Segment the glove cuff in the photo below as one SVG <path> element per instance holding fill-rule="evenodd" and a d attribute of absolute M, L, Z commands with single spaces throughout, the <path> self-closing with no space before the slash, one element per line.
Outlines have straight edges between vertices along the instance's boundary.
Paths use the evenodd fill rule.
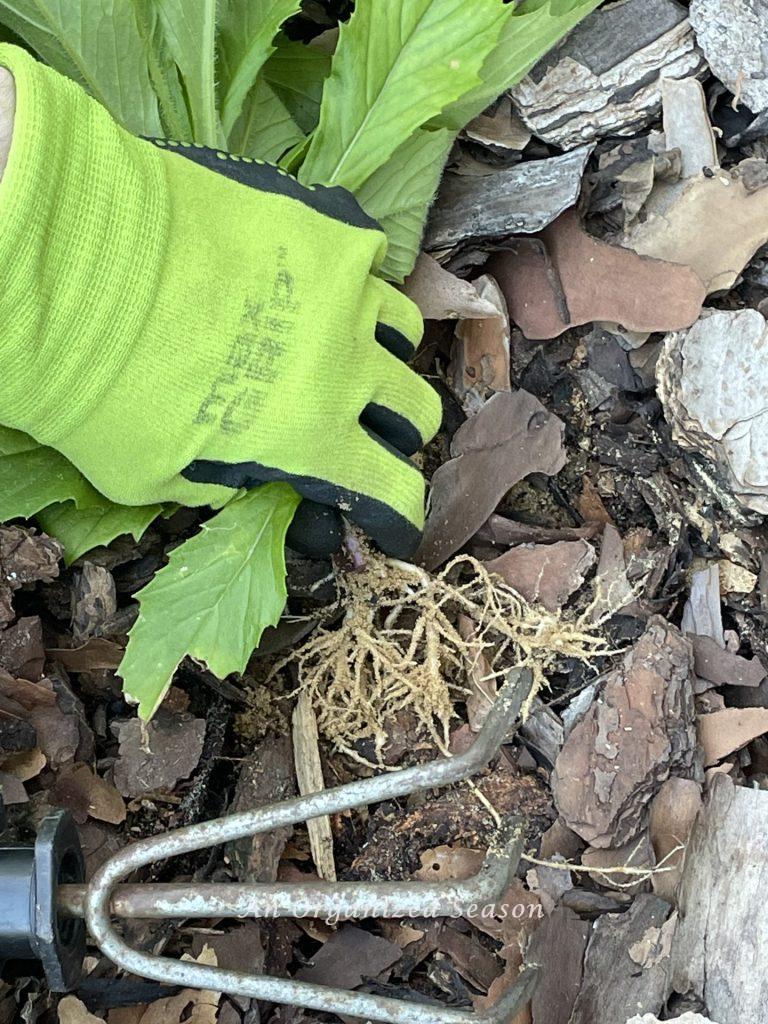
<path fill-rule="evenodd" d="M 28 432 L 43 443 L 55 445 L 57 438 L 71 431 L 88 414 L 121 366 L 141 332 L 160 279 L 168 220 L 164 167 L 152 147 L 130 136 L 82 88 L 41 64 L 19 47 L 1 44 L 0 63 L 15 76 L 16 110 L 9 159 L 0 184 L 0 264 L 4 270 L 0 297 L 0 422 Z"/>

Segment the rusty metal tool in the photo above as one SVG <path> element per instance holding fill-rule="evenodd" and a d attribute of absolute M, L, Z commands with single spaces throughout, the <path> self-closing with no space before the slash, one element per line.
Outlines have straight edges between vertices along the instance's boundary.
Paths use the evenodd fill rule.
<path fill-rule="evenodd" d="M 499 903 L 513 878 L 524 841 L 521 821 L 508 821 L 499 830 L 476 877 L 462 882 L 406 882 L 275 884 L 122 884 L 126 877 L 149 864 L 363 805 L 407 796 L 415 792 L 464 781 L 488 765 L 512 727 L 533 684 L 528 670 L 510 672 L 473 744 L 465 753 L 172 831 L 136 842 L 113 855 L 86 886 L 76 832 L 62 812 L 45 820 L 33 848 L 0 847 L 0 957 L 41 958 L 50 986 L 59 991 L 75 986 L 85 950 L 85 927 L 99 950 L 124 971 L 169 984 L 217 991 L 392 1024 L 505 1024 L 531 997 L 536 970 L 527 968 L 491 1009 L 480 1013 L 338 989 L 282 978 L 248 974 L 142 952 L 129 947 L 114 925 L 113 918 L 161 919 L 275 917 L 351 919 L 462 916 Z"/>

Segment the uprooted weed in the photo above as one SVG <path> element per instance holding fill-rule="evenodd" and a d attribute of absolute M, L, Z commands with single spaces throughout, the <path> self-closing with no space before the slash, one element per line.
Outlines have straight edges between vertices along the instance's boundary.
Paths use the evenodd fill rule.
<path fill-rule="evenodd" d="M 339 574 L 340 604 L 344 611 L 343 622 L 334 628 L 321 627 L 290 657 L 298 666 L 299 688 L 309 691 L 322 734 L 348 755 L 359 761 L 363 760 L 353 748 L 358 741 L 373 739 L 379 764 L 388 738 L 387 726 L 403 709 L 413 712 L 440 750 L 447 750 L 454 700 L 466 700 L 472 689 L 468 681 L 491 682 L 514 664 L 530 666 L 534 677 L 533 695 L 546 681 L 546 673 L 558 657 L 569 657 L 584 660 L 611 652 L 598 623 L 591 621 L 594 604 L 579 615 L 566 611 L 550 612 L 523 599 L 509 584 L 470 556 L 458 556 L 439 575 L 368 551 L 362 571 Z M 472 637 L 464 638 L 457 624 L 460 615 L 472 621 Z M 483 678 L 477 681 L 478 665 L 483 665 Z"/>

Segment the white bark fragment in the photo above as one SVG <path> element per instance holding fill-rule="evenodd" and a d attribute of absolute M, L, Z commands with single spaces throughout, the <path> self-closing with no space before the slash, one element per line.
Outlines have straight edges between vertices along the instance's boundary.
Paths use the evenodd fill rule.
<path fill-rule="evenodd" d="M 768 513 L 768 328 L 762 315 L 754 309 L 737 311 L 708 311 L 688 330 L 667 335 L 657 369 L 658 390 L 675 438 L 684 447 L 701 452 L 715 463 L 730 491 L 744 506 L 764 514 Z"/>
<path fill-rule="evenodd" d="M 692 991 L 704 1001 L 713 1019 L 721 1024 L 763 1024 L 768 1003 L 768 924 L 764 896 L 768 882 L 768 792 L 735 786 L 726 775 L 715 776 L 707 801 L 695 824 L 685 858 L 685 865 L 679 893 L 680 918 L 672 949 L 672 978 L 674 990 L 683 993 Z"/>
<path fill-rule="evenodd" d="M 661 77 L 680 79 L 702 73 L 706 67 L 683 6 L 674 0 L 621 0 L 594 12 L 581 23 L 561 45 L 540 61 L 511 92 L 513 103 L 523 123 L 537 136 L 547 142 L 567 149 L 610 135 L 631 135 L 655 120 L 661 105 Z"/>
<path fill-rule="evenodd" d="M 709 1018 L 693 1012 L 686 1012 L 681 1016 L 671 1019 L 667 1019 L 663 1022 L 653 1014 L 647 1014 L 632 1017 L 626 1024 L 718 1024 Z"/>
<path fill-rule="evenodd" d="M 695 77 L 679 80 L 664 77 L 662 81 L 663 113 L 663 122 L 666 144 L 669 150 L 679 149 L 681 154 L 681 177 L 685 179 L 696 176 L 705 168 L 715 168 L 719 166 L 715 137 L 709 119 L 705 94 L 701 84 Z"/>
<path fill-rule="evenodd" d="M 756 115 L 768 108 L 768 6 L 764 0 L 692 0 L 690 7 L 690 19 L 698 42 L 715 75 L 732 92 Z"/>

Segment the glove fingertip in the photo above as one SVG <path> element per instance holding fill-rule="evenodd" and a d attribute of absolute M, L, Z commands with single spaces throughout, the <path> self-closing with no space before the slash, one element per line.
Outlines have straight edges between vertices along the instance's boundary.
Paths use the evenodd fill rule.
<path fill-rule="evenodd" d="M 292 549 L 300 554 L 313 558 L 328 558 L 340 549 L 343 539 L 343 524 L 340 512 L 331 506 L 304 499 L 298 507 L 287 533 L 286 544 Z"/>

